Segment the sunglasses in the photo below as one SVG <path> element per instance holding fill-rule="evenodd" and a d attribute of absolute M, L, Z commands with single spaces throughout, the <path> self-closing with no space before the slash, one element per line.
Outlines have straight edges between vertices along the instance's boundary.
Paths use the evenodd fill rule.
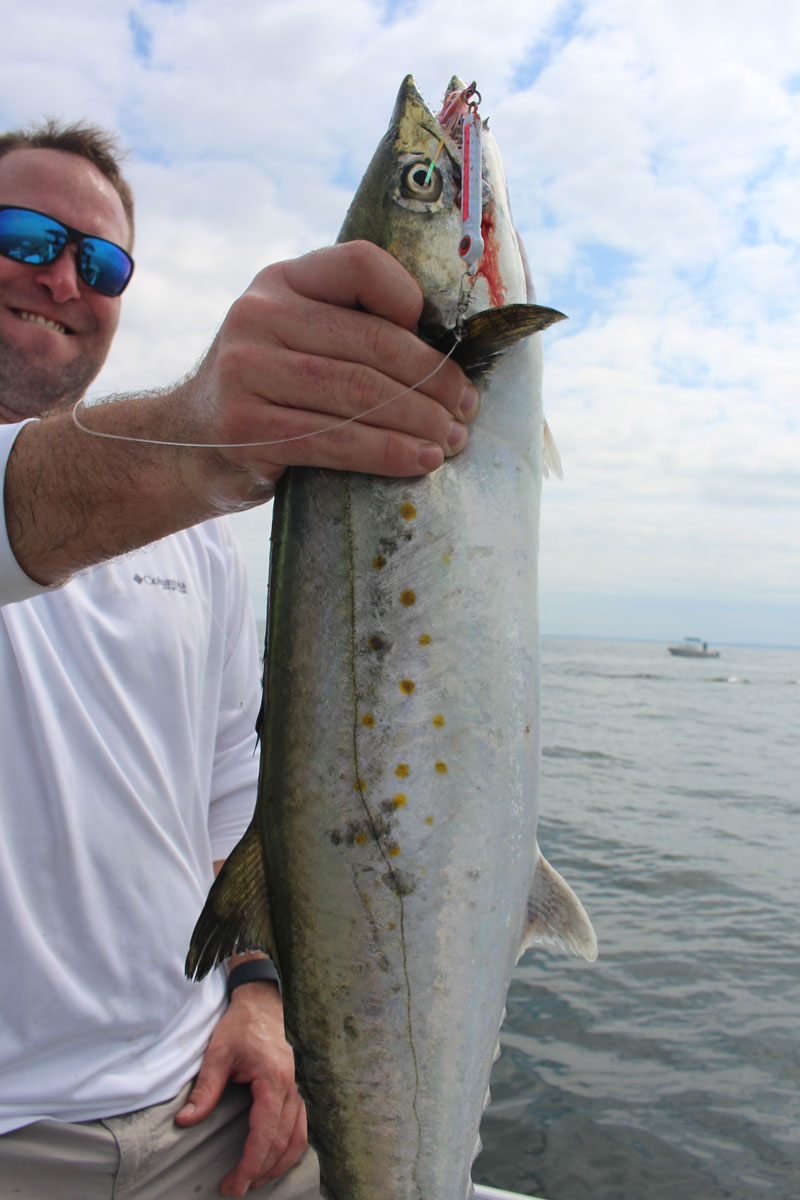
<path fill-rule="evenodd" d="M 55 261 L 70 242 L 77 246 L 76 266 L 78 275 L 85 284 L 104 295 L 118 297 L 129 283 L 134 267 L 134 261 L 123 248 L 105 239 L 84 233 L 43 213 L 31 209 L 0 205 L 0 255 L 16 261 L 38 265 L 46 265 Z"/>

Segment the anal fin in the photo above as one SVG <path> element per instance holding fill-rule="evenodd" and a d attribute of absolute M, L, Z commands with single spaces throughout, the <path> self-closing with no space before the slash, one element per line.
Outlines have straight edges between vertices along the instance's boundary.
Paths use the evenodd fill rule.
<path fill-rule="evenodd" d="M 254 821 L 226 860 L 210 890 L 204 907 L 194 929 L 185 965 L 186 977 L 198 980 L 236 951 L 241 952 L 260 950 L 274 958 L 272 926 L 259 829 Z"/>
<path fill-rule="evenodd" d="M 520 955 L 536 943 L 546 942 L 558 944 L 589 961 L 595 961 L 598 952 L 596 936 L 586 911 L 578 898 L 563 878 L 546 860 L 539 850 L 531 891 L 529 895 L 527 921 L 520 950 Z"/>

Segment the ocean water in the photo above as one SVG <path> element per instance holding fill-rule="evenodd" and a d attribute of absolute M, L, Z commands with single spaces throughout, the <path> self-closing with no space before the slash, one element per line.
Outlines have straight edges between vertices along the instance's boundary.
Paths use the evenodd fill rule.
<path fill-rule="evenodd" d="M 670 658 L 664 645 L 547 638 L 543 643 L 543 751 L 539 838 L 545 856 L 564 874 L 585 903 L 598 935 L 601 956 L 591 966 L 546 947 L 526 954 L 514 976 L 482 1135 L 484 1146 L 473 1173 L 478 1182 L 552 1200 L 741 1200 L 800 1197 L 800 651 L 722 648 L 719 660 Z"/>

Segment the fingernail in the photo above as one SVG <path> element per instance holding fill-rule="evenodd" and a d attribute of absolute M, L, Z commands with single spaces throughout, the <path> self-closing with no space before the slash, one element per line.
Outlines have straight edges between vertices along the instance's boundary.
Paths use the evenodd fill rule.
<path fill-rule="evenodd" d="M 418 462 L 420 466 L 427 471 L 438 469 L 442 464 L 442 450 L 440 446 L 435 443 L 422 443 L 419 448 L 418 453 Z"/>
<path fill-rule="evenodd" d="M 476 389 L 470 384 L 467 384 L 462 393 L 459 405 L 459 412 L 465 419 L 469 420 L 477 414 L 480 404 L 480 396 Z"/>
<path fill-rule="evenodd" d="M 238 1193 L 240 1198 L 246 1196 L 250 1189 L 253 1180 L 247 1180 L 244 1185 L 242 1190 Z"/>
<path fill-rule="evenodd" d="M 459 452 L 466 443 L 468 435 L 466 427 L 459 422 L 453 420 L 447 440 L 447 453 L 451 455 Z"/>
<path fill-rule="evenodd" d="M 196 1105 L 191 1102 L 185 1105 L 176 1116 L 183 1118 L 190 1117 L 196 1112 Z"/>

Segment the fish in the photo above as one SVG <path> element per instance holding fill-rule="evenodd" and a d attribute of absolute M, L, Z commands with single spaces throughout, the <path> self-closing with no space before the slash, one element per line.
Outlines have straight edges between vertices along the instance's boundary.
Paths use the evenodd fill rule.
<path fill-rule="evenodd" d="M 395 256 L 419 282 L 424 298 L 419 334 L 452 354 L 477 383 L 482 405 L 464 450 L 426 478 L 394 479 L 303 467 L 287 470 L 277 488 L 272 525 L 258 797 L 252 824 L 216 879 L 192 937 L 185 973 L 199 979 L 238 948 L 269 953 L 280 975 L 287 1038 L 294 1049 L 298 1087 L 306 1105 L 310 1141 L 319 1157 L 322 1194 L 332 1200 L 466 1200 L 512 971 L 521 954 L 536 942 L 556 942 L 591 961 L 597 955 L 596 937 L 582 904 L 538 850 L 537 831 L 541 728 L 537 572 L 539 508 L 547 440 L 541 400 L 541 331 L 563 314 L 537 305 L 510 211 L 504 168 L 491 131 L 483 129 L 482 227 L 485 250 L 463 296 L 464 266 L 459 256 L 462 153 L 458 129 L 433 114 L 409 74 L 400 87 L 392 118 L 348 210 L 338 240 L 369 239 Z M 453 97 L 466 86 L 454 75 L 446 94 Z"/>

